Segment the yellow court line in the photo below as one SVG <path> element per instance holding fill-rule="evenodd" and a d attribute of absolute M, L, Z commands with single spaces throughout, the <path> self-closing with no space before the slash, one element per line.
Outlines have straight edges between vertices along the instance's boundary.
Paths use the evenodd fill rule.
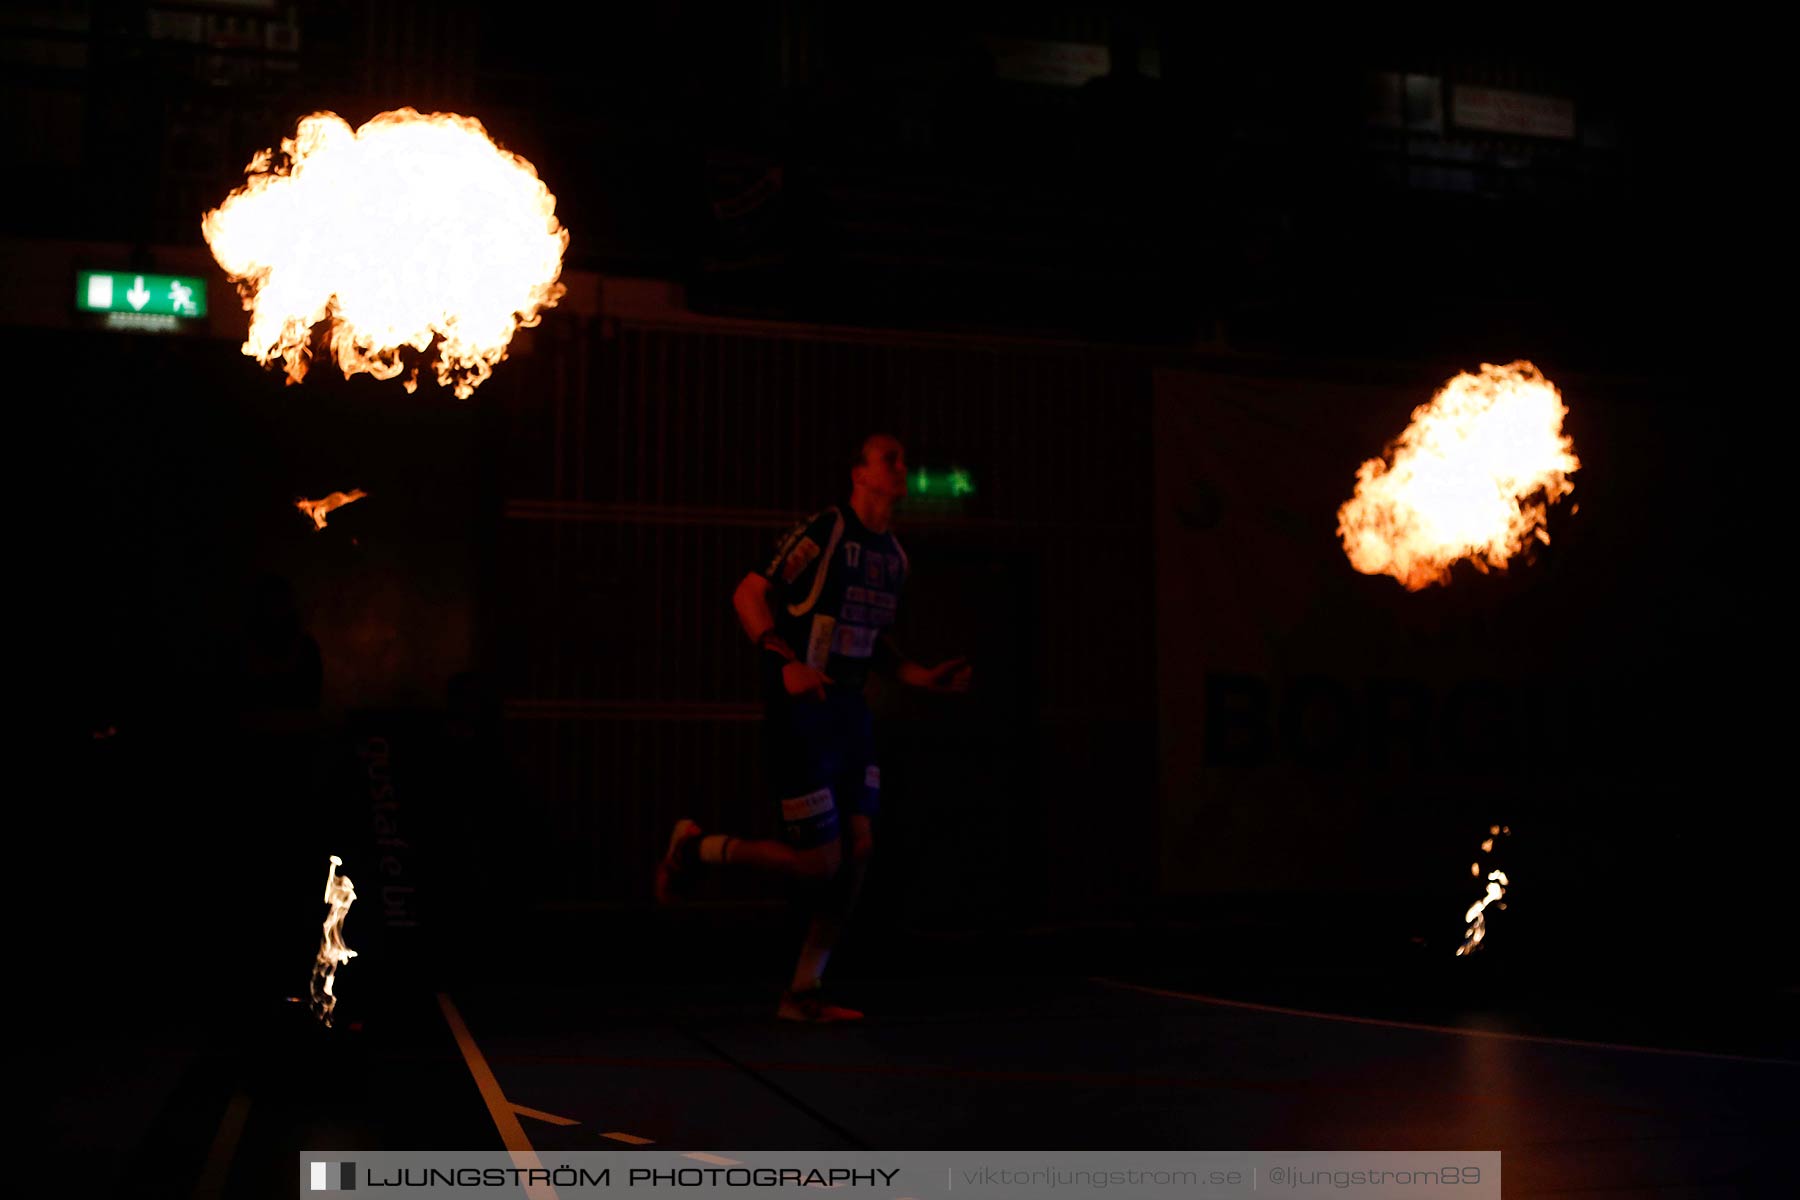
<path fill-rule="evenodd" d="M 230 1167 L 251 1106 L 251 1098 L 243 1092 L 236 1092 L 229 1100 L 210 1148 L 203 1173 L 193 1192 L 195 1200 L 223 1196 Z"/>
<path fill-rule="evenodd" d="M 515 1113 L 548 1123 L 563 1126 L 573 1126 L 581 1123 L 577 1120 L 561 1116 L 512 1102 L 510 1106 Z"/>
<path fill-rule="evenodd" d="M 643 1145 L 654 1144 L 654 1140 L 622 1132 L 606 1132 L 599 1136 L 634 1145 Z"/>
<path fill-rule="evenodd" d="M 1091 982 L 1156 995 L 1251 1011 L 1370 1026 L 1478 1038 L 1618 1051 L 1743 1062 L 1767 1065 L 1800 1066 L 1795 1060 L 1614 1043 L 1499 1031 L 1480 1030 L 1322 1012 L 1227 999 L 1201 994 L 1158 988 L 1102 977 L 1089 977 Z"/>
<path fill-rule="evenodd" d="M 543 1166 L 485 1059 L 457 1009 L 447 994 L 438 992 L 437 997 L 441 1009 L 499 1133 L 517 1168 L 524 1170 L 542 1170 Z M 528 1182 L 525 1186 L 526 1194 L 534 1200 L 558 1200 L 556 1191 L 547 1183 Z"/>

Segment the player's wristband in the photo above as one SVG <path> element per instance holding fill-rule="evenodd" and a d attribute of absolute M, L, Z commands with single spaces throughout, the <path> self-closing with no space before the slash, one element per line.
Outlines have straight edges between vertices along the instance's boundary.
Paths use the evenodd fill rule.
<path fill-rule="evenodd" d="M 772 695 L 784 695 L 783 676 L 786 665 L 798 660 L 790 646 L 771 629 L 762 634 L 758 640 L 760 667 L 765 689 Z"/>
<path fill-rule="evenodd" d="M 797 661 L 797 656 L 790 646 L 772 629 L 764 632 L 759 638 L 757 644 L 760 649 L 777 657 L 785 662 Z"/>

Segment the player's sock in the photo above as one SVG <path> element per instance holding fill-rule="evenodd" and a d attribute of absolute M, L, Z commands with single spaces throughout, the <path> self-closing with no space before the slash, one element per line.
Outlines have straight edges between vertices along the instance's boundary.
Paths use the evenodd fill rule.
<path fill-rule="evenodd" d="M 692 839 L 693 852 L 698 861 L 709 864 L 723 864 L 728 862 L 731 843 L 737 839 L 731 835 L 715 834 Z"/>
<path fill-rule="evenodd" d="M 791 984 L 792 990 L 797 992 L 818 988 L 838 934 L 834 917 L 818 914 L 809 922 L 808 933 L 800 953 Z"/>

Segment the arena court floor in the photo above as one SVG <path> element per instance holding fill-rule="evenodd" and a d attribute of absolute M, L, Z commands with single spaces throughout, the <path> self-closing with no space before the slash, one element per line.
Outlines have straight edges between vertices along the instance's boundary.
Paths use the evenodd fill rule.
<path fill-rule="evenodd" d="M 1310 973 L 1246 978 L 1233 994 L 1197 947 L 1221 951 L 1221 931 L 1098 927 L 885 941 L 880 963 L 845 952 L 829 977 L 843 1000 L 870 1012 L 864 1023 L 801 1027 L 771 1019 L 786 926 L 764 915 L 741 923 L 693 912 L 663 922 L 662 933 L 608 943 L 606 978 L 534 983 L 529 954 L 445 982 L 396 990 L 390 1002 L 322 1036 L 295 1012 L 206 1029 L 166 1025 L 152 1048 L 90 1033 L 71 1057 L 113 1077 L 86 1090 L 88 1154 L 149 1195 L 290 1195 L 295 1149 L 668 1149 L 753 1163 L 754 1153 L 817 1149 L 1501 1149 L 1505 1195 L 1729 1196 L 1751 1192 L 1794 1123 L 1800 1056 L 1792 1052 L 1792 994 L 1737 1000 L 1729 1021 L 1687 1005 L 1683 1021 L 1644 1004 L 1529 1005 L 1512 992 L 1487 1005 L 1413 981 L 1386 991 L 1318 963 Z M 655 960 L 674 943 L 684 952 L 678 966 Z"/>

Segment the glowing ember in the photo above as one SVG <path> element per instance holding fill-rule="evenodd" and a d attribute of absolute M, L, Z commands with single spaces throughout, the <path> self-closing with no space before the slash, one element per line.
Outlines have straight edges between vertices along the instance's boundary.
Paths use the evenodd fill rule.
<path fill-rule="evenodd" d="M 1467 909 L 1464 919 L 1468 926 L 1462 943 L 1455 952 L 1458 957 L 1471 953 L 1481 945 L 1486 935 L 1484 911 L 1494 903 L 1504 910 L 1505 906 L 1501 901 L 1510 882 L 1505 872 L 1498 869 L 1488 872 L 1485 893 Z M 1510 828 L 1497 825 L 1491 828 L 1490 836 L 1480 844 L 1483 851 L 1491 850 L 1496 836 L 1510 835 Z M 1471 863 L 1471 875 L 1480 878 L 1480 864 Z"/>
<path fill-rule="evenodd" d="M 1364 574 L 1390 574 L 1411 591 L 1449 581 L 1451 563 L 1466 559 L 1480 569 L 1501 568 L 1533 538 L 1547 544 L 1546 508 L 1574 489 L 1566 476 L 1580 467 L 1560 424 L 1567 411 L 1556 388 L 1528 361 L 1501 366 L 1483 364 L 1479 375 L 1461 374 L 1450 380 L 1429 402 L 1414 411 L 1411 422 L 1382 457 L 1362 463 L 1354 495 L 1339 509 L 1338 535 L 1354 568 Z"/>
<path fill-rule="evenodd" d="M 325 1026 L 330 1027 L 336 1000 L 334 993 L 335 974 L 340 964 L 358 955 L 344 944 L 341 927 L 356 896 L 351 878 L 336 874 L 336 867 L 343 865 L 340 857 L 331 855 L 324 899 L 331 908 L 324 922 L 322 940 L 313 969 L 311 984 L 311 1005 L 313 1013 Z"/>
<path fill-rule="evenodd" d="M 326 322 L 330 351 L 347 378 L 358 372 L 389 380 L 402 372 L 401 347 L 423 352 L 438 338 L 437 381 L 465 399 L 493 372 L 517 327 L 534 325 L 565 290 L 557 281 L 569 236 L 554 217 L 555 199 L 527 160 L 498 147 L 475 118 L 402 109 L 380 114 L 355 131 L 337 114 L 322 111 L 300 119 L 295 136 L 282 141 L 279 154 L 261 150 L 245 168 L 249 181 L 203 218 L 202 231 L 217 260 L 239 285 L 252 318 L 243 351 L 265 365 L 280 358 L 291 383 L 306 375 L 312 327 Z M 416 387 L 417 366 L 404 386 Z"/>
<path fill-rule="evenodd" d="M 367 494 L 360 489 L 354 489 L 350 493 L 334 492 L 319 500 L 308 500 L 303 498 L 296 501 L 296 507 L 314 521 L 316 530 L 322 530 L 327 524 L 326 518 L 328 513 L 344 505 L 366 497 Z"/>

